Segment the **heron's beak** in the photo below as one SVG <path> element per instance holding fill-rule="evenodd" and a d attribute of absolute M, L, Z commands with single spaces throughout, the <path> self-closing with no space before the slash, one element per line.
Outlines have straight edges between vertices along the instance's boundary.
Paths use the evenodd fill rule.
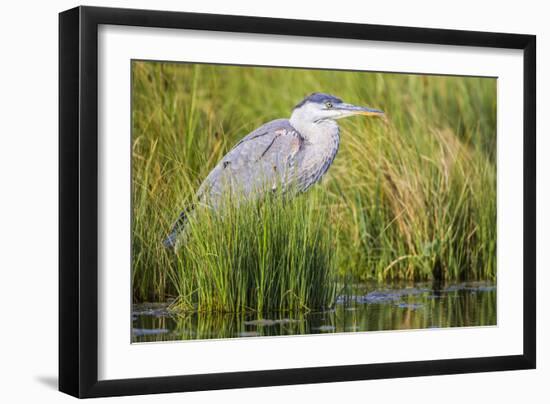
<path fill-rule="evenodd" d="M 355 115 L 376 116 L 384 116 L 384 112 L 380 110 L 367 107 L 356 106 L 351 104 L 341 103 L 343 104 L 338 105 L 338 109 L 343 111 L 347 115 Z"/>

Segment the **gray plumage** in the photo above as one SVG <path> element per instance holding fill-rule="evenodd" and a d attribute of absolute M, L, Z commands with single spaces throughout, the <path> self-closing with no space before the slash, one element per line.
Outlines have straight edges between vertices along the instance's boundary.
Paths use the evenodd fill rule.
<path fill-rule="evenodd" d="M 303 192 L 320 180 L 332 163 L 338 151 L 340 138 L 336 119 L 356 114 L 371 115 L 381 115 L 381 111 L 344 103 L 338 98 L 324 93 L 314 93 L 307 97 L 295 107 L 290 119 L 278 119 L 262 125 L 239 141 L 220 161 L 208 175 L 201 185 L 197 193 L 197 200 L 215 209 L 219 209 L 221 204 L 231 194 L 235 193 L 238 198 L 260 197 L 268 192 L 279 191 L 285 192 L 291 189 L 297 192 Z M 163 244 L 167 247 L 174 247 L 180 234 L 185 226 L 192 207 L 183 211 Z"/>
<path fill-rule="evenodd" d="M 330 165 L 338 149 L 339 138 L 337 130 L 332 133 L 330 141 L 317 148 L 315 156 L 308 153 L 308 149 L 314 147 L 285 119 L 278 119 L 265 124 L 245 137 L 223 158 L 207 177 L 199 189 L 198 196 L 199 200 L 206 200 L 209 205 L 216 206 L 232 189 L 245 197 L 251 194 L 268 190 L 273 191 L 280 187 L 284 190 L 291 186 L 296 186 L 299 191 L 304 191 L 321 177 Z"/>

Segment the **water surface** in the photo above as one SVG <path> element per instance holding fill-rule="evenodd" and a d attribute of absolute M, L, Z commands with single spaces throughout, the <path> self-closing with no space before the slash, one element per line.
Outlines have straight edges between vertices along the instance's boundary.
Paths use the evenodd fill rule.
<path fill-rule="evenodd" d="M 477 282 L 454 284 L 445 286 L 420 283 L 409 285 L 395 285 L 391 287 L 372 284 L 355 285 L 339 296 L 333 308 L 328 310 L 293 313 L 203 313 L 175 313 L 168 310 L 168 303 L 147 303 L 133 306 L 132 321 L 132 342 L 138 342 L 271 336 L 371 331 L 496 325 L 496 285 L 492 283 Z"/>

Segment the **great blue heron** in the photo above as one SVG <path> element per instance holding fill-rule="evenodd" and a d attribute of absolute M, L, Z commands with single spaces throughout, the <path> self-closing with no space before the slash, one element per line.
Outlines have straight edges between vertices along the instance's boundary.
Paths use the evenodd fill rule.
<path fill-rule="evenodd" d="M 290 119 L 278 119 L 264 124 L 243 138 L 220 160 L 201 185 L 197 193 L 197 200 L 215 209 L 227 198 L 228 193 L 238 192 L 241 197 L 258 196 L 277 190 L 279 186 L 283 190 L 292 188 L 299 192 L 303 192 L 320 180 L 333 162 L 339 147 L 339 128 L 336 119 L 357 115 L 379 116 L 384 114 L 379 110 L 345 103 L 339 98 L 325 93 L 312 93 L 294 107 Z M 167 247 L 173 248 L 188 219 L 192 207 L 183 211 L 163 244 Z"/>

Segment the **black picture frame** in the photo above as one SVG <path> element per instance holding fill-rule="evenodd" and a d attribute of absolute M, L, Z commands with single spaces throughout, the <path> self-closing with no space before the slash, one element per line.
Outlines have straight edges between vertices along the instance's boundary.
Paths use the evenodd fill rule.
<path fill-rule="evenodd" d="M 95 397 L 313 383 L 524 369 L 533 369 L 536 365 L 536 234 L 535 230 L 536 194 L 535 130 L 536 114 L 536 36 L 526 35 L 312 21 L 176 12 L 86 7 L 78 7 L 59 14 L 59 272 L 59 390 L 77 397 Z M 523 161 L 524 176 L 523 283 L 523 355 L 506 356 L 290 369 L 98 381 L 98 364 L 98 82 L 98 28 L 100 24 L 234 32 L 413 43 L 520 49 L 524 54 L 523 127 L 524 154 Z"/>

